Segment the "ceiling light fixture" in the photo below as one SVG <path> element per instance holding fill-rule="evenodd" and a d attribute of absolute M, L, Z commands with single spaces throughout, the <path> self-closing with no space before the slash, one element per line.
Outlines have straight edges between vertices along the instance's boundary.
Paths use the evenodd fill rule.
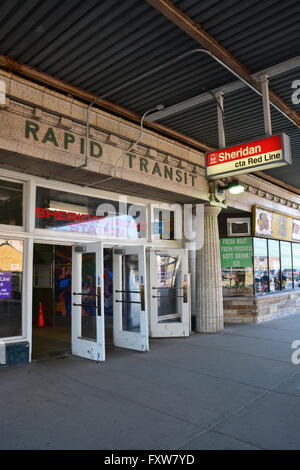
<path fill-rule="evenodd" d="M 245 187 L 240 183 L 236 180 L 231 182 L 224 188 L 227 189 L 228 189 L 231 194 L 236 195 L 243 193 L 245 191 Z"/>
<path fill-rule="evenodd" d="M 245 186 L 237 180 L 234 180 L 230 182 L 225 186 L 219 186 L 219 191 L 222 192 L 226 190 L 227 190 L 231 193 L 230 194 L 236 195 L 241 194 L 244 192 L 245 192 Z"/>

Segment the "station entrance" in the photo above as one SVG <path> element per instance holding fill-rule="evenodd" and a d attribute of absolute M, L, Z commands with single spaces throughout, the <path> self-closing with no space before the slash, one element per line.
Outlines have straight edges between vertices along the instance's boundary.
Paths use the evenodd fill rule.
<path fill-rule="evenodd" d="M 98 242 L 76 245 L 34 244 L 33 271 L 32 360 L 38 360 L 70 353 L 77 356 L 96 361 L 104 361 L 110 348 L 119 347 L 144 352 L 149 351 L 149 337 L 189 336 L 190 332 L 190 298 L 187 253 L 181 249 L 168 250 L 146 248 L 144 245 L 114 246 Z"/>
<path fill-rule="evenodd" d="M 33 265 L 33 287 L 32 332 L 32 359 L 35 360 L 71 352 L 71 293 L 72 247 L 67 246 L 44 244 L 34 244 Z"/>

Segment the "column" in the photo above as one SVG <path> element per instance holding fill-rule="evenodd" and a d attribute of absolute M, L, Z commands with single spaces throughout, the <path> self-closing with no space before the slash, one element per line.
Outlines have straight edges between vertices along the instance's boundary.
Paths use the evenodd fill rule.
<path fill-rule="evenodd" d="M 202 333 L 217 333 L 223 331 L 224 327 L 223 302 L 220 251 L 220 247 L 218 223 L 218 215 L 221 211 L 221 207 L 211 206 L 206 206 L 204 218 L 204 245 L 202 249 L 197 251 L 197 301 L 196 324 L 196 331 Z"/>

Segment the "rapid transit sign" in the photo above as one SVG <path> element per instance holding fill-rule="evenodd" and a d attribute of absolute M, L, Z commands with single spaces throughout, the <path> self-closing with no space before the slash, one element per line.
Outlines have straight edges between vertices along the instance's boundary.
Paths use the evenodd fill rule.
<path fill-rule="evenodd" d="M 282 134 L 276 135 L 262 139 L 211 152 L 206 154 L 206 177 L 209 179 L 218 179 L 223 177 L 256 171 L 270 169 L 292 163 L 291 155 L 290 140 L 286 134 Z"/>

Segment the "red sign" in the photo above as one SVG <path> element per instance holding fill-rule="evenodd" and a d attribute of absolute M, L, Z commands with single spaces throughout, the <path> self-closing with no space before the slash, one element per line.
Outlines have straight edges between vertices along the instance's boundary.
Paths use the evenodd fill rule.
<path fill-rule="evenodd" d="M 213 179 L 219 178 L 236 174 L 246 173 L 255 171 L 277 167 L 291 163 L 290 144 L 289 138 L 286 134 L 281 134 L 259 140 L 207 153 L 206 156 L 206 174 L 208 178 Z"/>

